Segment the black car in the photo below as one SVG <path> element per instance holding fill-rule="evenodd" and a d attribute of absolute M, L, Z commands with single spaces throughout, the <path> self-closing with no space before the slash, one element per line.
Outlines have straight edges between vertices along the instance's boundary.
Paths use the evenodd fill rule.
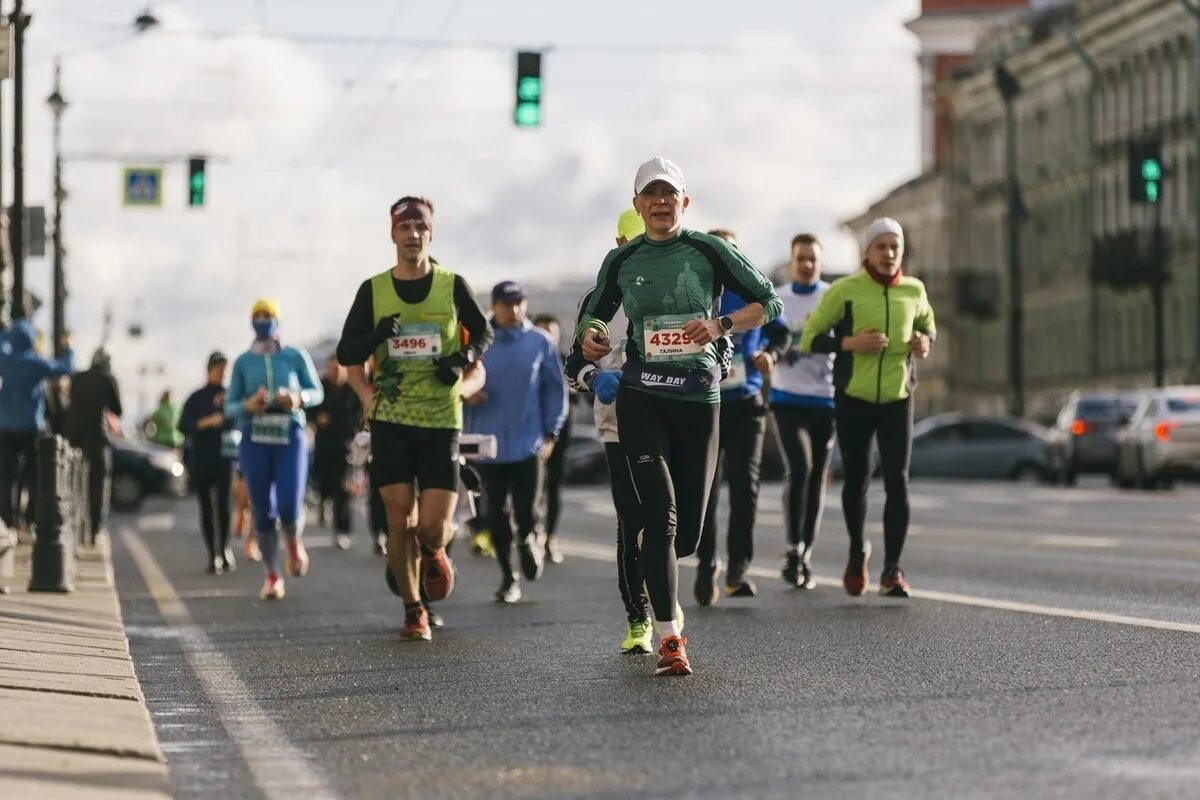
<path fill-rule="evenodd" d="M 112 441 L 113 463 L 111 498 L 112 508 L 121 511 L 137 511 L 147 496 L 158 494 L 182 494 L 184 483 L 184 466 L 175 450 L 148 442 L 119 438 Z"/>

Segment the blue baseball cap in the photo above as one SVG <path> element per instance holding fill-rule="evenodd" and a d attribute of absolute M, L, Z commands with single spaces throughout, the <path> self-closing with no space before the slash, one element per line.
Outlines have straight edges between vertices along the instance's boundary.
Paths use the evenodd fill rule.
<path fill-rule="evenodd" d="M 514 281 L 502 281 L 494 286 L 492 292 L 492 302 L 514 303 L 526 299 L 527 296 L 522 286 L 518 283 Z"/>

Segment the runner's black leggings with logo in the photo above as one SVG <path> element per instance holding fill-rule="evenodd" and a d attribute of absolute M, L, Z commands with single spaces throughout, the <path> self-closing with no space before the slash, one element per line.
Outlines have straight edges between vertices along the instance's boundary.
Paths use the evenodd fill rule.
<path fill-rule="evenodd" d="M 815 543 L 824 506 L 826 473 L 834 436 L 834 410 L 830 408 L 775 405 L 772 409 L 782 449 L 785 455 L 788 473 L 784 507 L 787 543 L 798 548 L 802 545 L 801 553 L 808 553 Z"/>
<path fill-rule="evenodd" d="M 616 401 L 619 438 L 629 464 L 642 509 L 643 527 L 641 566 L 655 617 L 658 621 L 674 620 L 677 585 L 677 558 L 694 553 L 700 537 L 716 462 L 719 426 L 719 405 L 660 397 L 622 385 Z"/>
<path fill-rule="evenodd" d="M 538 500 L 542 487 L 543 465 L 540 456 L 535 455 L 516 463 L 477 463 L 476 467 L 482 479 L 486 495 L 490 527 L 497 560 L 505 579 L 515 576 L 511 562 L 511 551 L 514 538 L 513 517 L 516 523 L 516 539 L 521 545 L 534 533 L 539 525 Z M 510 515 L 508 501 L 511 496 L 512 514 Z"/>
<path fill-rule="evenodd" d="M 877 438 L 886 494 L 883 521 L 885 544 L 884 565 L 899 562 L 907 534 L 910 514 L 908 488 L 913 425 L 913 412 L 911 396 L 904 400 L 881 404 L 868 403 L 839 393 L 836 400 L 836 427 L 844 464 L 843 509 L 853 553 L 862 549 L 870 472 L 872 440 Z"/>
<path fill-rule="evenodd" d="M 644 582 L 638 536 L 642 529 L 640 503 L 628 462 L 620 443 L 606 442 L 604 446 L 610 478 L 610 483 L 617 520 L 618 584 L 629 623 L 649 619 L 649 605 Z"/>

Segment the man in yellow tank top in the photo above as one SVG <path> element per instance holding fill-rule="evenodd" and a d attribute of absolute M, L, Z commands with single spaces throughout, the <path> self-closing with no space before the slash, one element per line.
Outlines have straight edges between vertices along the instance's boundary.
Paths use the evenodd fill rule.
<path fill-rule="evenodd" d="M 466 281 L 431 258 L 430 247 L 433 236 L 433 205 L 423 197 L 405 196 L 391 206 L 391 236 L 397 252 L 395 266 L 362 282 L 348 315 L 337 350 L 338 360 L 348 368 L 348 376 L 366 411 L 371 430 L 372 476 L 384 502 L 388 523 L 387 565 L 405 603 L 405 623 L 400 634 L 404 639 L 430 640 L 429 614 L 421 602 L 421 589 L 432 602 L 446 598 L 453 588 L 454 569 L 444 549 L 454 534 L 451 522 L 458 497 L 458 437 L 462 427 L 463 372 L 476 362 L 491 340 L 490 328 Z M 364 364 L 373 357 L 377 368 L 369 378 Z M 463 346 L 461 330 L 466 329 L 469 344 Z"/>

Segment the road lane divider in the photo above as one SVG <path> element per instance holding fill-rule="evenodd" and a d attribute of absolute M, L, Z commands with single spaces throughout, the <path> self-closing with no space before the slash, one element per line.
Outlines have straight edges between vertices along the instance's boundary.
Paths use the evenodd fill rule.
<path fill-rule="evenodd" d="M 925 589 L 912 591 L 914 599 L 1037 615 L 1194 634 L 1200 634 L 1200 624 L 1185 623 L 1077 609 L 1035 604 Z M 616 547 L 567 540 L 560 537 L 559 541 L 563 554 L 599 561 L 616 562 Z M 748 575 L 761 578 L 779 578 L 779 571 L 758 566 L 751 566 L 747 571 Z M 815 580 L 818 586 L 842 588 L 840 578 L 818 575 Z M 695 568 L 694 560 L 680 561 L 680 567 Z M 877 587 L 869 586 L 867 591 L 872 591 Z"/>
<path fill-rule="evenodd" d="M 241 679 L 229 658 L 217 647 L 194 620 L 182 599 L 142 538 L 130 527 L 123 527 L 120 532 L 123 543 L 130 554 L 161 614 L 178 634 L 188 665 L 199 680 L 204 693 L 217 711 L 222 724 L 234 741 L 257 786 L 268 800 L 324 800 L 337 797 L 320 775 L 312 768 L 306 755 L 288 742 L 287 738 L 265 709 L 255 702 L 253 693 Z"/>

